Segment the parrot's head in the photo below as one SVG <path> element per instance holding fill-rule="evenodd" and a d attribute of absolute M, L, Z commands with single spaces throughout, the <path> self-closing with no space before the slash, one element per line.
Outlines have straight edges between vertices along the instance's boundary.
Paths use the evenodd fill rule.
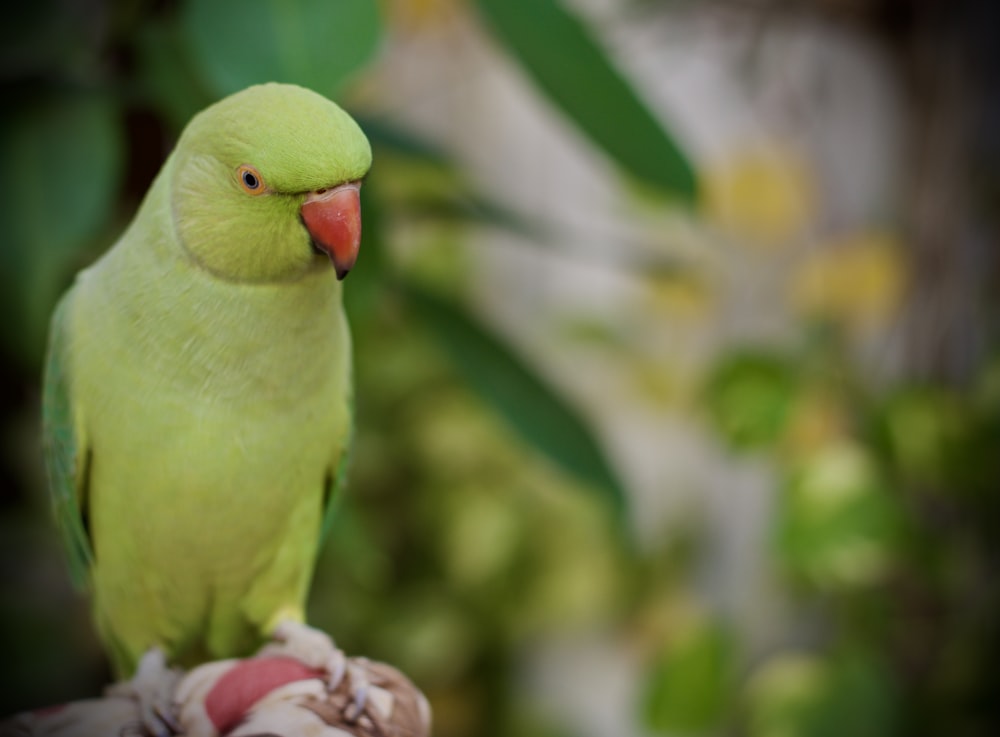
<path fill-rule="evenodd" d="M 321 95 L 293 85 L 271 83 L 245 89 L 210 106 L 194 117 L 184 130 L 173 156 L 170 186 L 171 213 L 182 247 L 198 264 L 220 278 L 245 282 L 270 282 L 295 280 L 314 270 L 333 267 L 341 280 L 356 260 L 361 234 L 359 187 L 371 164 L 371 148 L 362 130 L 345 111 Z"/>

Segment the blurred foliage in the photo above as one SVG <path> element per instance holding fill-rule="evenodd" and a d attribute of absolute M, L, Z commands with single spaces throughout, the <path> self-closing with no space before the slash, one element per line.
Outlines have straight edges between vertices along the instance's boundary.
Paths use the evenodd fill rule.
<path fill-rule="evenodd" d="M 653 116 L 592 37 L 588 27 L 555 0 L 478 0 L 477 6 L 496 33 L 552 102 L 559 107 L 608 154 L 634 176 L 690 204 L 696 199 L 697 187 L 694 170 L 670 135 Z"/>
<path fill-rule="evenodd" d="M 444 301 L 412 286 L 406 293 L 416 314 L 425 322 L 450 357 L 457 370 L 476 391 L 488 401 L 499 415 L 506 418 L 534 447 L 544 452 L 585 482 L 591 481 L 612 498 L 614 515 L 624 524 L 624 493 L 591 436 L 580 423 L 573 412 L 534 372 L 514 358 L 508 349 L 480 329 L 466 316 Z"/>
<path fill-rule="evenodd" d="M 46 0 L 13 8 L 1 33 L 5 110 L 0 137 L 1 267 L 3 415 L 0 626 L 6 678 L 0 697 L 2 712 L 94 693 L 106 676 L 80 599 L 69 593 L 46 512 L 38 444 L 38 382 L 48 314 L 60 292 L 123 228 L 187 118 L 213 100 L 246 84 L 273 79 L 300 83 L 344 101 L 370 134 L 377 163 L 363 190 L 364 243 L 345 295 L 356 341 L 357 440 L 349 487 L 317 571 L 309 615 L 348 651 L 391 661 L 411 675 L 432 699 L 438 735 L 570 735 L 573 730 L 528 704 L 517 684 L 521 656 L 552 635 L 599 629 L 638 647 L 643 674 L 635 721 L 652 734 L 784 736 L 992 734 L 1000 647 L 1000 596 L 995 579 L 1000 518 L 1000 355 L 985 360 L 968 387 L 902 379 L 875 382 L 856 359 L 852 339 L 897 317 L 910 281 L 900 237 L 891 230 L 860 231 L 805 255 L 787 288 L 798 323 L 782 345 L 725 346 L 692 395 L 705 429 L 732 455 L 767 459 L 777 478 L 768 561 L 811 631 L 763 654 L 741 640 L 740 628 L 691 592 L 703 554 L 698 526 L 679 519 L 662 539 L 640 550 L 628 536 L 629 494 L 585 414 L 473 306 L 465 241 L 485 227 L 542 243 L 548 228 L 478 191 L 448 152 L 352 103 L 352 82 L 363 78 L 384 41 L 388 7 L 369 0 L 261 2 L 202 0 L 76 4 L 68 0 Z M 569 121 L 657 206 L 698 205 L 697 215 L 735 241 L 777 252 L 804 233 L 820 196 L 802 161 L 778 146 L 744 152 L 719 168 L 697 173 L 668 127 L 655 118 L 582 17 L 562 2 L 476 0 L 467 10 Z M 639 388 L 670 406 L 691 387 L 634 344 L 642 339 L 591 318 L 574 316 L 567 332 L 632 364 Z M 665 312 L 697 325 L 718 285 L 696 273 L 641 263 L 633 268 L 648 290 L 647 321 Z M 431 15 L 435 3 L 424 1 L 406 12 Z"/>
<path fill-rule="evenodd" d="M 711 415 L 718 432 L 734 449 L 745 449 L 768 445 L 776 440 L 786 425 L 792 406 L 795 389 L 794 369 L 787 360 L 771 353 L 745 351 L 731 353 L 717 363 L 707 381 L 704 393 L 704 402 Z"/>
<path fill-rule="evenodd" d="M 898 733 L 898 695 L 891 692 L 891 684 L 885 672 L 877 664 L 858 654 L 844 653 L 825 658 L 799 654 L 786 654 L 772 659 L 755 674 L 747 689 L 748 733 L 754 735 L 808 735 L 812 737 L 833 737 L 846 734 L 875 737 Z"/>
<path fill-rule="evenodd" d="M 827 339 L 795 356 L 726 358 L 712 379 L 711 418 L 720 434 L 738 450 L 771 451 L 783 476 L 773 538 L 775 559 L 804 603 L 823 603 L 825 625 L 824 650 L 810 654 L 780 653 L 754 668 L 746 693 L 750 735 L 903 734 L 988 734 L 996 716 L 992 700 L 1000 605 L 997 588 L 989 579 L 996 549 L 1000 479 L 996 402 L 988 390 L 966 392 L 939 386 L 902 383 L 886 388 L 872 387 L 848 360 L 837 330 L 852 323 L 853 311 L 823 332 Z M 988 386 L 996 372 L 996 355 L 983 367 L 973 386 Z M 839 379 L 831 383 L 828 364 L 810 353 L 837 357 Z M 820 416 L 803 422 L 801 406 Z M 844 269 L 855 268 L 850 255 Z"/>
<path fill-rule="evenodd" d="M 373 54 L 379 34 L 377 7 L 369 0 L 340 0 L 335 3 L 318 0 L 292 0 L 281 3 L 260 3 L 249 7 L 239 0 L 192 0 L 183 5 L 182 24 L 195 64 L 218 94 L 227 95 L 264 80 L 299 84 L 310 88 L 334 91 Z"/>
<path fill-rule="evenodd" d="M 51 306 L 81 243 L 93 238 L 105 224 L 118 189 L 123 156 L 121 125 L 107 99 L 98 94 L 47 95 L 29 108 L 18 109 L 5 119 L 0 144 L 0 165 L 4 174 L 0 188 L 0 203 L 4 242 L 9 246 L 2 251 L 5 308 L 21 319 L 4 322 L 7 346 L 31 361 L 37 361 Z"/>
<path fill-rule="evenodd" d="M 692 625 L 677 627 L 650 675 L 645 696 L 645 721 L 649 728 L 659 733 L 675 734 L 703 734 L 716 732 L 730 716 L 731 702 L 737 682 L 737 657 L 733 635 L 720 624 L 697 618 Z"/>

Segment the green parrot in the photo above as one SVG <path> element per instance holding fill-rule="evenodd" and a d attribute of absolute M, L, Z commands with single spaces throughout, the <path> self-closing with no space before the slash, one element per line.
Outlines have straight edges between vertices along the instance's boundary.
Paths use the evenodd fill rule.
<path fill-rule="evenodd" d="M 304 605 L 323 528 L 341 478 L 352 429 L 351 342 L 341 300 L 341 280 L 355 263 L 361 232 L 359 187 L 372 162 L 369 142 L 352 117 L 326 98 L 297 86 L 274 83 L 247 88 L 210 106 L 191 119 L 123 235 L 95 264 L 82 271 L 54 311 L 44 380 L 43 427 L 53 505 L 75 577 L 90 587 L 97 630 L 120 677 L 133 673 L 142 655 L 154 648 L 179 665 L 247 654 L 276 633 L 285 638 L 304 631 Z"/>

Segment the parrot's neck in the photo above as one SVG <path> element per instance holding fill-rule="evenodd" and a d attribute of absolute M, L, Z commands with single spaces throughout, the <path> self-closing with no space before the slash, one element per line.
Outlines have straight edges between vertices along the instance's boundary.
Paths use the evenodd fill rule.
<path fill-rule="evenodd" d="M 296 281 L 277 284 L 249 284 L 224 281 L 205 271 L 185 255 L 172 228 L 164 175 L 159 176 L 129 232 L 96 264 L 81 275 L 80 290 L 90 309 L 101 312 L 102 324 L 112 324 L 128 350 L 152 360 L 165 383 L 185 388 L 196 386 L 207 398 L 235 401 L 288 401 L 290 392 L 307 395 L 316 387 L 322 387 L 333 367 L 348 359 L 349 336 L 341 304 L 341 287 L 333 271 L 313 272 Z"/>

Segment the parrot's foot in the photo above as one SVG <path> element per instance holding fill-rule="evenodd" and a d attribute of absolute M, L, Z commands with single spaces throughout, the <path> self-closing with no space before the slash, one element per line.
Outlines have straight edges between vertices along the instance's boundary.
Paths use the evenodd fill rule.
<path fill-rule="evenodd" d="M 138 701 L 140 718 L 136 732 L 144 737 L 169 737 L 180 734 L 182 730 L 177 720 L 173 698 L 175 688 L 181 677 L 181 672 L 167 666 L 165 653 L 157 647 L 146 652 L 140 660 L 135 676 L 129 681 L 121 682 L 108 687 L 105 692 L 107 696 L 126 696 Z"/>
<path fill-rule="evenodd" d="M 324 674 L 328 691 L 334 692 L 346 676 L 350 687 L 351 698 L 344 711 L 344 718 L 349 722 L 356 721 L 365 709 L 370 689 L 369 679 L 362 665 L 350 661 L 326 633 L 298 621 L 286 620 L 278 625 L 273 634 L 275 642 L 264 648 L 263 653 L 274 655 L 287 655 Z"/>

